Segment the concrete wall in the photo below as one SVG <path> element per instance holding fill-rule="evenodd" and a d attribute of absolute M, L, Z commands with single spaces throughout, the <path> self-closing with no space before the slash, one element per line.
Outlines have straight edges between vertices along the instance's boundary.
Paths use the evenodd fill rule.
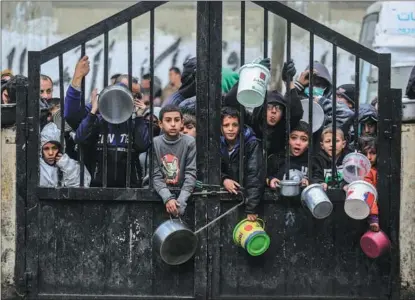
<path fill-rule="evenodd" d="M 402 125 L 402 163 L 401 196 L 400 223 L 400 247 L 401 263 L 402 295 L 408 299 L 415 299 L 415 196 L 415 153 L 414 149 L 415 141 L 415 124 Z"/>
<path fill-rule="evenodd" d="M 15 139 L 16 135 L 15 128 L 7 129 L 1 128 L 1 176 L 0 180 L 1 202 L 1 259 L 1 298 L 4 299 L 14 294 L 13 281 L 15 261 L 15 253 L 16 247 L 15 243 L 16 229 L 16 194 L 15 190 L 16 182 L 16 148 Z"/>

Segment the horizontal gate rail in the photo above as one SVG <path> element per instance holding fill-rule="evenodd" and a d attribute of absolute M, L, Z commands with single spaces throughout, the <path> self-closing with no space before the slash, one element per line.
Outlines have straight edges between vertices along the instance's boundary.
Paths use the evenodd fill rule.
<path fill-rule="evenodd" d="M 252 1 L 257 5 L 283 18 L 307 31 L 308 31 L 321 38 L 349 52 L 359 56 L 362 59 L 376 66 L 379 66 L 379 60 L 382 55 L 364 46 L 318 22 L 277 1 Z"/>
<path fill-rule="evenodd" d="M 59 55 L 63 54 L 107 32 L 124 24 L 133 19 L 151 11 L 152 10 L 168 2 L 168 1 L 142 1 L 129 7 L 112 16 L 107 18 L 102 21 L 95 24 L 53 45 L 40 51 L 40 63 L 43 64 L 55 58 Z"/>

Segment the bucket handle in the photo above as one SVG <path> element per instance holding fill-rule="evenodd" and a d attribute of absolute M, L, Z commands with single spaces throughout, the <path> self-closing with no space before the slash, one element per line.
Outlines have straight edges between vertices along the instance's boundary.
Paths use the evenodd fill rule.
<path fill-rule="evenodd" d="M 259 64 L 261 62 L 262 58 L 263 57 L 259 57 L 255 59 L 252 61 L 252 64 Z"/>
<path fill-rule="evenodd" d="M 255 220 L 261 224 L 263 229 L 265 230 L 265 221 L 263 219 L 259 218 L 258 218 Z"/>

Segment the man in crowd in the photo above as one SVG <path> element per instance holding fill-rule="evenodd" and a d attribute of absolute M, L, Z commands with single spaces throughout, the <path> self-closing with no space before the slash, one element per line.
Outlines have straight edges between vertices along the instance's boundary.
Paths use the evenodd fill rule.
<path fill-rule="evenodd" d="M 169 70 L 169 82 L 167 86 L 163 89 L 162 94 L 161 100 L 163 101 L 168 98 L 168 97 L 179 89 L 181 85 L 181 74 L 180 70 L 176 67 L 171 67 Z"/>

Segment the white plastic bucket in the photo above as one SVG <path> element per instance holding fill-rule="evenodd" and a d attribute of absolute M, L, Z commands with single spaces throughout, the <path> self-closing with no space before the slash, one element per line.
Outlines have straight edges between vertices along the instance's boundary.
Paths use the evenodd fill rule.
<path fill-rule="evenodd" d="M 329 216 L 333 209 L 333 205 L 329 199 L 323 188 L 320 184 L 313 184 L 305 188 L 301 194 L 301 198 L 303 205 L 307 206 L 310 211 L 315 218 L 319 219 L 323 219 Z"/>
<path fill-rule="evenodd" d="M 251 108 L 259 107 L 263 104 L 265 97 L 268 83 L 270 79 L 270 71 L 265 67 L 257 63 L 258 59 L 253 62 L 253 63 L 244 65 L 240 68 L 239 73 L 239 81 L 237 95 L 237 99 L 240 104 L 246 107 Z"/>
<path fill-rule="evenodd" d="M 377 192 L 375 187 L 371 184 L 364 181 L 360 180 L 351 183 L 348 188 L 344 207 L 346 214 L 350 217 L 357 220 L 361 220 L 366 218 L 369 216 L 371 207 L 377 200 Z"/>
<path fill-rule="evenodd" d="M 371 164 L 367 157 L 359 153 L 355 152 L 349 154 L 344 157 L 343 162 L 343 178 L 346 182 L 351 183 L 355 181 L 362 180 L 364 179 L 366 175 L 370 172 Z"/>

